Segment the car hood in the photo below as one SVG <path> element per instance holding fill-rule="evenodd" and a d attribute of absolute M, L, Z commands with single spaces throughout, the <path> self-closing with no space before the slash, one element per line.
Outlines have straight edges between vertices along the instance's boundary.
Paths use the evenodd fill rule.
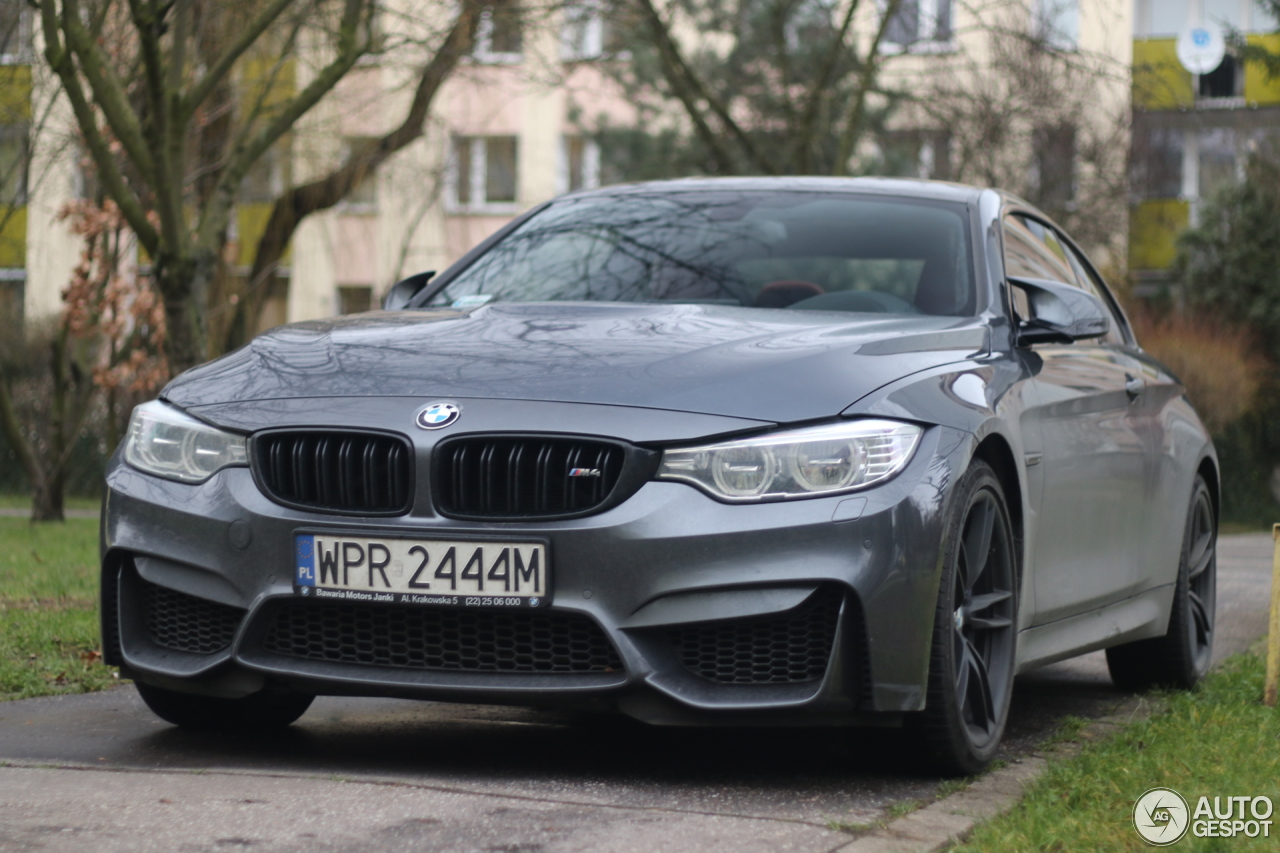
<path fill-rule="evenodd" d="M 724 415 L 774 422 L 793 422 L 833 416 L 866 394 L 902 376 L 986 351 L 986 327 L 974 319 L 755 309 L 717 306 L 608 303 L 514 303 L 486 306 L 469 312 L 449 310 L 378 312 L 284 326 L 262 334 L 243 348 L 176 377 L 161 394 L 181 408 L 237 401 L 330 397 L 494 398 L 619 405 Z"/>

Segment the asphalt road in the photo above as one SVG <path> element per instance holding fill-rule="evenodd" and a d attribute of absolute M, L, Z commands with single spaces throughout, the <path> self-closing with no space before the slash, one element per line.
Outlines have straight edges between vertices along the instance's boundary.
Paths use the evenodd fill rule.
<path fill-rule="evenodd" d="M 186 850 L 343 851 L 419 850 L 488 853 L 550 853 L 554 851 L 831 851 L 851 840 L 831 824 L 875 821 L 896 801 L 934 798 L 940 782 L 909 757 L 910 747 L 896 732 L 880 730 L 685 730 L 650 728 L 620 718 L 571 715 L 488 706 L 463 706 L 390 700 L 322 699 L 287 733 L 257 738 L 183 733 L 152 717 L 129 686 L 99 694 L 28 700 L 0 706 L 0 851 L 165 851 Z M 1054 731 L 1065 715 L 1102 715 L 1126 696 L 1110 685 L 1100 652 L 1026 674 L 1017 683 L 1004 757 L 1015 761 Z M 1219 562 L 1218 658 L 1246 648 L 1266 631 L 1271 545 L 1268 535 L 1223 537 Z"/>

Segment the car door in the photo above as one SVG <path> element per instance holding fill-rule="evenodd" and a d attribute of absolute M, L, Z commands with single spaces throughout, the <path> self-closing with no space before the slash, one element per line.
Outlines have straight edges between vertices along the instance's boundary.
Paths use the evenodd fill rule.
<path fill-rule="evenodd" d="M 1176 570 L 1182 543 L 1180 537 L 1168 532 L 1181 530 L 1186 520 L 1188 491 L 1185 475 L 1185 461 L 1178 458 L 1175 447 L 1175 438 L 1181 418 L 1176 412 L 1185 389 L 1167 369 L 1141 350 L 1129 331 L 1126 349 L 1135 367 L 1135 381 L 1127 382 L 1131 398 L 1129 417 L 1144 446 L 1145 487 L 1142 502 L 1147 516 L 1145 530 L 1132 533 L 1133 546 L 1139 550 L 1134 559 L 1138 571 L 1136 591 L 1169 582 Z M 1108 306 L 1114 308 L 1115 301 L 1091 264 L 1068 243 L 1065 248 L 1078 276 Z"/>
<path fill-rule="evenodd" d="M 1141 370 L 1127 348 L 1121 321 L 1114 315 L 1108 336 L 1066 344 L 1035 344 L 1032 362 L 1039 361 L 1028 425 L 1039 429 L 1042 445 L 1042 487 L 1033 546 L 1035 624 L 1041 624 L 1121 600 L 1133 592 L 1140 580 L 1139 558 L 1149 521 L 1146 508 L 1147 452 L 1143 423 L 1133 403 L 1141 394 Z M 1094 291 L 1077 274 L 1068 248 L 1050 226 L 1028 215 L 1006 216 L 1003 229 L 1006 272 L 1010 275 L 1049 279 Z"/>

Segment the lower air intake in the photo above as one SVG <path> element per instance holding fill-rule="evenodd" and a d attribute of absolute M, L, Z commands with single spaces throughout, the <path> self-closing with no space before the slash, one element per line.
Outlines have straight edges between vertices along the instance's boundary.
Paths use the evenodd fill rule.
<path fill-rule="evenodd" d="M 211 654 L 229 648 L 246 611 L 176 591 L 139 579 L 142 590 L 147 634 L 153 643 L 162 647 L 195 654 Z"/>
<path fill-rule="evenodd" d="M 718 622 L 675 629 L 667 633 L 684 668 L 713 682 L 728 684 L 795 683 L 816 681 L 824 676 L 832 652 L 842 597 L 835 592 L 822 592 L 794 611 L 780 615 Z"/>
<path fill-rule="evenodd" d="M 268 629 L 263 647 L 276 654 L 337 663 L 429 670 L 496 673 L 607 673 L 623 671 L 622 661 L 599 625 L 584 615 L 546 611 L 522 612 L 398 607 L 352 603 L 321 603 L 290 601 L 280 607 Z"/>

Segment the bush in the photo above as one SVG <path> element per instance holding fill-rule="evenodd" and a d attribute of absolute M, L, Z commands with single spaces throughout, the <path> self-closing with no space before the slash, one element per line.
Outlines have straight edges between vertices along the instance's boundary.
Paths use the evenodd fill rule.
<path fill-rule="evenodd" d="M 1189 397 L 1212 434 L 1219 435 L 1254 408 L 1266 371 L 1266 361 L 1258 356 L 1249 330 L 1201 315 L 1174 313 L 1158 319 L 1139 314 L 1134 320 L 1135 331 L 1144 348 L 1172 369 L 1182 381 Z"/>

